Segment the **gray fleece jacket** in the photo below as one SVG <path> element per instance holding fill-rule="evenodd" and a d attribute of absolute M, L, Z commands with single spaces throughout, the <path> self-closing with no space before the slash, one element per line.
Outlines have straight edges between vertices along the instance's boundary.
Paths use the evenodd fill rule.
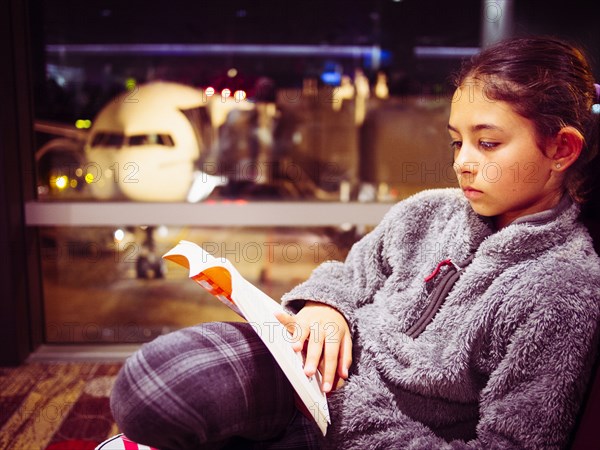
<path fill-rule="evenodd" d="M 345 262 L 323 262 L 308 279 L 283 297 L 284 306 L 296 313 L 306 300 L 315 300 L 336 307 L 346 318 L 352 331 L 354 360 L 348 383 L 328 397 L 332 420 L 327 439 L 333 449 L 496 449 L 563 448 L 566 444 L 585 389 L 596 348 L 600 313 L 600 261 L 585 227 L 578 222 L 579 207 L 565 196 L 557 208 L 521 218 L 497 232 L 489 220 L 476 214 L 459 189 L 436 189 L 421 192 L 395 205 L 376 228 L 353 246 Z"/>

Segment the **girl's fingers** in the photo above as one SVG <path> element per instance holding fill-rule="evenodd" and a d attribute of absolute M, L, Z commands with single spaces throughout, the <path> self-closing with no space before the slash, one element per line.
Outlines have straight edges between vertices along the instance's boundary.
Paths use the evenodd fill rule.
<path fill-rule="evenodd" d="M 292 344 L 295 351 L 305 351 L 304 366 L 304 371 L 307 376 L 312 376 L 316 373 L 317 369 L 321 372 L 323 381 L 322 386 L 324 392 L 330 392 L 339 380 L 347 378 L 349 369 L 352 362 L 352 341 L 346 323 L 338 320 L 330 315 L 327 321 L 321 316 L 322 321 L 316 319 L 313 314 L 306 314 L 309 311 L 307 307 L 305 314 L 291 315 L 284 312 L 275 313 L 276 318 L 284 325 L 293 338 Z"/>
<path fill-rule="evenodd" d="M 308 376 L 313 376 L 315 373 L 320 362 L 321 356 L 323 352 L 323 340 L 322 333 L 318 330 L 313 329 L 313 333 L 311 333 L 308 339 L 308 344 L 306 348 L 306 355 L 304 367 L 305 374 Z"/>
<path fill-rule="evenodd" d="M 274 314 L 278 321 L 284 325 L 289 330 L 288 326 L 295 321 L 295 317 L 283 311 L 278 311 L 274 313 Z"/>
<path fill-rule="evenodd" d="M 342 379 L 347 379 L 349 374 L 349 369 L 352 363 L 352 342 L 351 337 L 349 333 L 345 333 L 342 339 L 342 343 L 340 347 L 340 355 L 338 359 L 338 374 Z"/>
<path fill-rule="evenodd" d="M 322 388 L 325 393 L 330 392 L 332 389 L 338 364 L 338 357 L 340 349 L 339 342 L 332 340 L 325 342 L 323 359 L 323 367 L 322 371 L 323 381 Z"/>
<path fill-rule="evenodd" d="M 282 323 L 290 334 L 292 338 L 291 340 L 292 348 L 297 352 L 301 351 L 310 332 L 309 326 L 303 326 L 296 316 L 291 315 L 281 311 L 275 313 L 275 317 Z"/>

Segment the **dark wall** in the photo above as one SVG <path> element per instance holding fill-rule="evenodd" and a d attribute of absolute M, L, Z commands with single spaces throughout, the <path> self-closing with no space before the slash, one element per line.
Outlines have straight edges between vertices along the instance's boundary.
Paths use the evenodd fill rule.
<path fill-rule="evenodd" d="M 26 3 L 15 0 L 0 0 L 0 97 L 2 101 L 0 108 L 0 284 L 2 292 L 0 296 L 0 365 L 13 365 L 22 362 L 41 341 L 42 330 L 40 294 L 38 246 L 35 237 L 35 231 L 26 228 L 23 207 L 24 201 L 33 199 L 34 193 L 32 152 L 32 110 L 29 53 L 29 33 Z"/>
<path fill-rule="evenodd" d="M 567 2 L 554 0 L 533 0 L 523 1 L 515 0 L 515 33 L 520 34 L 548 34 L 563 38 L 584 47 L 592 63 L 596 77 L 600 80 L 600 28 L 599 24 L 600 12 L 600 2 L 592 2 L 577 0 Z"/>

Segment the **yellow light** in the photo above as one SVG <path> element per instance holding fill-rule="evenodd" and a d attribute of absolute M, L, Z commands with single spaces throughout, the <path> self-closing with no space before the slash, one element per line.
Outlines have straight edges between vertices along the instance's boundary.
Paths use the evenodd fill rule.
<path fill-rule="evenodd" d="M 85 179 L 86 183 L 90 184 L 94 182 L 94 175 L 92 173 L 88 173 L 85 175 Z"/>
<path fill-rule="evenodd" d="M 125 82 L 125 85 L 126 89 L 131 90 L 135 89 L 137 85 L 137 80 L 136 82 L 135 78 L 127 78 Z"/>
<path fill-rule="evenodd" d="M 67 187 L 69 181 L 67 176 L 63 175 L 62 176 L 56 177 L 55 182 L 56 187 L 61 190 Z"/>
<path fill-rule="evenodd" d="M 79 167 L 78 167 L 75 172 L 75 173 L 77 177 L 81 177 L 83 174 L 83 169 Z"/>
<path fill-rule="evenodd" d="M 87 119 L 78 119 L 75 123 L 75 127 L 78 129 L 87 129 L 91 127 L 91 120 Z"/>
<path fill-rule="evenodd" d="M 235 101 L 238 102 L 245 100 L 247 95 L 245 91 L 241 90 L 237 90 L 234 94 Z"/>
<path fill-rule="evenodd" d="M 71 179 L 69 183 L 70 187 L 75 189 L 77 187 L 78 183 L 76 179 Z"/>

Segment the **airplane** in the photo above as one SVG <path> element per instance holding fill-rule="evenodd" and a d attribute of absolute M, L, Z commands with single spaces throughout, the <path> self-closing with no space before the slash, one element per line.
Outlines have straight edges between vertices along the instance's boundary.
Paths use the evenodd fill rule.
<path fill-rule="evenodd" d="M 105 104 L 91 121 L 80 120 L 75 126 L 39 120 L 34 124 L 37 132 L 52 136 L 36 153 L 39 174 L 38 189 L 41 198 L 85 199 L 113 201 L 126 200 L 144 202 L 199 202 L 205 200 L 219 187 L 223 187 L 225 196 L 246 196 L 297 197 L 315 194 L 319 199 L 329 195 L 317 187 L 308 176 L 303 178 L 305 186 L 297 179 L 292 182 L 264 176 L 272 164 L 256 152 L 271 151 L 273 129 L 278 112 L 274 103 L 247 100 L 245 91 L 224 88 L 219 92 L 210 86 L 203 88 L 167 81 L 153 81 L 138 85 L 133 84 Z M 141 251 L 136 262 L 137 278 L 162 277 L 164 272 L 162 259 L 155 256 L 154 227 L 143 227 L 144 235 L 127 239 L 142 240 Z M 298 167 L 294 166 L 293 174 L 297 173 Z M 253 173 L 253 168 L 258 168 L 258 173 Z"/>
<path fill-rule="evenodd" d="M 288 127 L 287 131 L 274 130 L 281 115 L 273 102 L 248 101 L 243 90 L 232 91 L 226 88 L 218 92 L 210 86 L 201 88 L 170 81 L 152 81 L 140 85 L 130 84 L 127 89 L 106 103 L 91 121 L 79 121 L 82 128 L 44 121 L 35 122 L 36 131 L 54 136 L 35 153 L 39 169 L 38 192 L 41 197 L 85 199 L 86 195 L 94 200 L 125 200 L 145 202 L 199 202 L 208 198 L 217 188 L 222 187 L 224 196 L 293 198 L 336 199 L 339 193 L 322 189 L 311 174 L 297 175 L 302 169 L 301 164 L 291 160 L 292 170 L 286 170 L 284 159 L 291 153 L 288 147 L 304 148 L 310 141 L 301 137 L 308 126 L 290 115 L 278 125 Z M 163 277 L 162 259 L 154 254 L 154 227 L 147 227 L 136 266 L 138 278 Z M 276 131 L 283 136 L 285 150 L 275 158 L 273 148 L 273 136 Z M 283 167 L 283 176 L 269 173 L 264 180 L 260 164 L 266 162 L 263 168 Z M 251 168 L 258 168 L 258 174 L 252 172 Z M 290 172 L 295 179 L 286 179 Z M 317 176 L 324 176 L 319 169 Z"/>
<path fill-rule="evenodd" d="M 158 80 L 138 85 L 134 83 L 103 106 L 92 120 L 78 120 L 76 126 L 39 120 L 35 124 L 36 131 L 53 136 L 35 153 L 39 171 L 38 194 L 56 199 L 69 198 L 69 191 L 76 190 L 71 196 L 81 200 L 81 190 L 94 200 L 126 200 L 148 202 L 198 202 L 204 200 L 222 185 L 225 195 L 262 196 L 332 200 L 338 194 L 322 188 L 319 177 L 335 179 L 316 166 L 322 162 L 312 155 L 316 150 L 310 147 L 320 129 L 320 124 L 310 122 L 315 118 L 304 107 L 292 108 L 301 98 L 305 106 L 320 102 L 338 112 L 343 99 L 334 91 L 335 99 L 317 99 L 295 92 L 287 99 L 284 111 L 279 110 L 275 98 L 267 100 L 247 99 L 245 91 L 222 88 L 219 93 L 214 87 L 197 87 L 176 82 Z M 337 161 L 327 165 L 335 168 Z M 269 91 L 258 87 L 257 91 Z"/>
<path fill-rule="evenodd" d="M 35 153 L 39 169 L 38 193 L 42 196 L 76 190 L 71 196 L 78 196 L 85 190 L 94 200 L 126 200 L 146 202 L 199 202 L 205 199 L 219 186 L 227 184 L 227 176 L 204 173 L 198 161 L 209 162 L 218 146 L 218 130 L 232 110 L 249 110 L 254 107 L 253 103 L 244 100 L 242 93 L 235 91 L 235 97 L 223 92 L 219 93 L 212 88 L 201 89 L 175 82 L 154 81 L 139 85 L 134 85 L 105 104 L 91 122 L 91 127 L 86 129 L 84 124 L 77 123 L 80 127 L 40 120 L 36 121 L 34 127 L 37 132 L 51 136 Z M 163 261 L 154 254 L 153 227 L 144 227 L 145 237 L 136 264 L 137 278 L 162 277 L 164 272 Z"/>
<path fill-rule="evenodd" d="M 202 172 L 198 167 L 198 160 L 206 160 L 217 135 L 214 131 L 222 124 L 223 110 L 251 108 L 251 102 L 236 102 L 233 98 L 209 95 L 203 90 L 175 82 L 156 81 L 133 87 L 106 104 L 95 117 L 84 147 L 87 164 L 86 180 L 94 197 L 98 199 L 113 199 L 122 196 L 133 201 L 180 201 L 197 202 L 207 198 L 215 188 L 226 181 L 221 177 Z"/>

